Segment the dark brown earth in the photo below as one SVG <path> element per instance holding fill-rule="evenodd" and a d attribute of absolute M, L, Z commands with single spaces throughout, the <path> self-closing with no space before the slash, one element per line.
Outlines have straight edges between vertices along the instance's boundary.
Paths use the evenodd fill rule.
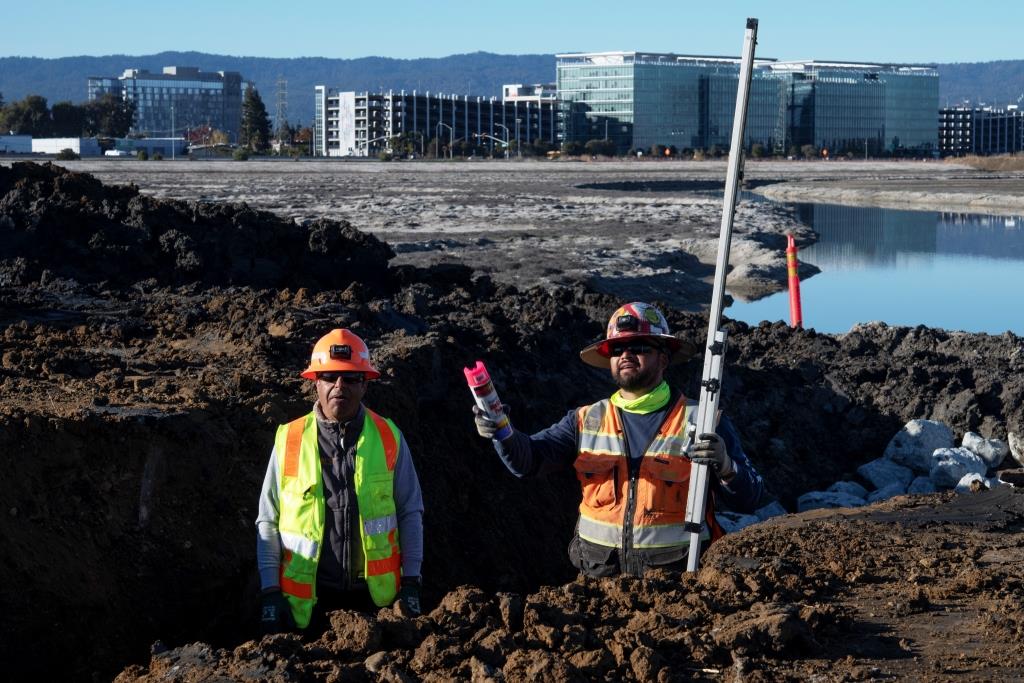
<path fill-rule="evenodd" d="M 0 664 L 10 680 L 144 680 L 727 680 L 1023 680 L 1024 498 L 1008 488 L 964 496 L 907 497 L 855 511 L 821 511 L 789 516 L 749 528 L 711 547 L 700 573 L 593 581 L 576 578 L 564 551 L 574 524 L 579 487 L 570 475 L 526 482 L 513 478 L 474 431 L 461 367 L 484 358 L 519 427 L 531 432 L 610 392 L 607 376 L 578 362 L 578 350 L 599 335 L 618 298 L 573 285 L 519 290 L 457 265 L 388 267 L 389 246 L 341 221 L 317 220 L 300 225 L 239 205 L 208 206 L 142 197 L 133 187 L 112 187 L 56 167 L 19 164 L 0 170 L 0 461 L 5 482 L 0 531 L 5 550 L 0 566 Z M 349 326 L 369 341 L 383 378 L 366 395 L 369 406 L 395 419 L 410 443 L 426 500 L 425 616 L 411 620 L 389 609 L 372 616 L 337 612 L 327 633 L 255 639 L 255 504 L 276 425 L 309 410 L 313 393 L 297 375 L 317 337 L 336 326 Z M 798 494 L 827 485 L 881 454 L 890 437 L 910 418 L 931 418 L 993 438 L 1024 429 L 1024 343 L 1020 338 L 869 325 L 839 337 L 773 325 L 732 324 L 723 402 L 770 489 L 790 510 Z M 673 328 L 689 338 L 703 338 L 707 318 L 668 309 Z M 671 379 L 692 395 L 701 359 L 675 367 Z"/>

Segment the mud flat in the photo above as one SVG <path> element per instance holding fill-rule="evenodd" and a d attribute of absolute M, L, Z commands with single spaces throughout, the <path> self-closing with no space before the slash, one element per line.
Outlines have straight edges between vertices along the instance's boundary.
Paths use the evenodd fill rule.
<path fill-rule="evenodd" d="M 910 496 L 857 510 L 800 513 L 749 528 L 713 546 L 699 575 L 592 581 L 576 578 L 565 552 L 576 520 L 579 486 L 570 474 L 530 482 L 512 478 L 473 429 L 461 367 L 485 359 L 520 428 L 531 432 L 612 391 L 605 373 L 580 364 L 577 351 L 598 336 L 620 298 L 578 282 L 519 288 L 453 261 L 420 265 L 400 261 L 386 241 L 329 217 L 303 222 L 223 201 L 209 204 L 166 200 L 53 167 L 21 166 L 0 169 L 0 461 L 6 484 L 0 531 L 6 549 L 0 567 L 0 662 L 7 680 L 339 680 L 737 680 L 806 680 L 827 669 L 835 680 L 1024 678 L 1021 546 L 1024 542 L 1021 494 L 1006 488 L 965 496 Z M 367 392 L 369 406 L 395 419 L 409 441 L 427 505 L 424 616 L 336 613 L 328 632 L 260 639 L 256 636 L 255 504 L 276 425 L 309 410 L 313 394 L 297 374 L 318 336 L 341 324 L 366 337 L 384 377 Z M 775 325 L 732 324 L 722 402 L 774 497 L 792 511 L 797 495 L 855 475 L 910 418 L 930 418 L 992 438 L 1024 430 L 1024 340 L 1010 333 L 998 336 L 871 324 L 837 337 Z M 703 315 L 668 306 L 670 322 L 679 335 L 699 340 L 707 329 Z M 694 396 L 701 358 L 673 367 L 670 380 Z"/>
<path fill-rule="evenodd" d="M 797 202 L 828 203 L 855 206 L 867 206 L 894 209 L 987 214 L 994 215 L 1024 215 L 1024 174 L 989 173 L 986 178 L 948 176 L 921 180 L 883 181 L 875 179 L 856 179 L 812 181 L 793 181 L 756 188 L 756 192 L 773 201 L 792 203 Z"/>

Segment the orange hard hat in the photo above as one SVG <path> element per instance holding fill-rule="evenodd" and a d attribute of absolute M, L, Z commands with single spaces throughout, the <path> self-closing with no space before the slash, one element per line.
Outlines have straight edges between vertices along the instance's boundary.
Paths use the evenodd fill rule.
<path fill-rule="evenodd" d="M 309 367 L 300 374 L 303 378 L 316 380 L 316 373 L 331 371 L 348 371 L 365 372 L 367 380 L 380 378 L 380 374 L 370 361 L 368 348 L 362 339 L 348 329 L 334 329 L 319 339 L 315 345 L 312 353 Z"/>
<path fill-rule="evenodd" d="M 621 307 L 614 312 L 608 322 L 605 339 L 595 342 L 584 349 L 580 354 L 582 360 L 589 365 L 602 368 L 610 368 L 610 344 L 614 341 L 632 338 L 652 340 L 666 347 L 671 354 L 673 363 L 688 360 L 697 350 L 695 346 L 674 336 L 670 333 L 667 321 L 659 309 L 649 304 L 641 302 L 632 302 Z"/>

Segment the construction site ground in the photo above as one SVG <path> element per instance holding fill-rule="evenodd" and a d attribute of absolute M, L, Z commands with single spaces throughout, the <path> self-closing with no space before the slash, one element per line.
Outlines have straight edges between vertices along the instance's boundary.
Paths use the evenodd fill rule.
<path fill-rule="evenodd" d="M 0 164 L 0 466 L 3 470 L 0 665 L 7 680 L 207 681 L 490 680 L 717 681 L 1024 680 L 1024 495 L 1008 487 L 960 495 L 905 496 L 863 508 L 790 513 L 731 535 L 710 547 L 700 572 L 593 580 L 578 577 L 566 554 L 577 514 L 580 487 L 572 474 L 516 480 L 475 432 L 462 367 L 483 358 L 519 429 L 532 432 L 613 391 L 607 373 L 581 364 L 578 350 L 601 335 L 609 313 L 627 298 L 662 302 L 676 334 L 704 341 L 724 164 L 481 163 L 119 162 Z M 396 607 L 369 614 L 336 611 L 326 632 L 258 637 L 254 522 L 257 498 L 276 426 L 310 410 L 314 394 L 299 374 L 317 337 L 342 325 L 366 338 L 383 377 L 367 393 L 366 404 L 397 421 L 411 447 L 425 498 L 424 615 L 413 619 Z M 826 487 L 878 456 L 906 420 L 925 417 L 996 439 L 1024 431 L 1024 341 L 1020 338 L 865 323 L 842 335 L 732 322 L 722 403 L 772 494 L 791 512 L 800 493 Z M 783 288 L 785 231 L 808 243 L 815 237 L 788 209 L 745 196 L 739 209 L 730 286 L 735 296 L 755 297 Z M 749 163 L 748 187 L 757 192 L 777 182 L 910 184 L 957 182 L 966 197 L 986 194 L 987 173 L 939 163 Z M 701 357 L 672 367 L 669 379 L 695 397 Z M 1020 194 L 1020 180 L 1002 174 L 993 193 Z"/>

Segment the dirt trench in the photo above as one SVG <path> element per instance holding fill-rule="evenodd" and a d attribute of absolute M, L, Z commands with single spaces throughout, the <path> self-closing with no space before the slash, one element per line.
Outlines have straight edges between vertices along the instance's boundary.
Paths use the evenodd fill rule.
<path fill-rule="evenodd" d="M 922 657 L 941 679 L 948 658 L 919 643 L 855 655 L 846 645 L 862 629 L 899 633 L 906 615 L 867 617 L 860 606 L 900 587 L 913 557 L 950 564 L 934 581 L 947 601 L 960 585 L 986 591 L 986 604 L 1002 605 L 1021 592 L 1020 571 L 1000 559 L 998 577 L 963 583 L 984 557 L 1020 542 L 1020 498 L 1000 491 L 1003 519 L 978 534 L 969 517 L 919 527 L 809 513 L 741 532 L 711 549 L 702 574 L 593 582 L 577 578 L 564 552 L 575 522 L 579 488 L 571 474 L 527 482 L 513 478 L 474 431 L 461 367 L 484 358 L 519 427 L 531 432 L 612 391 L 606 373 L 580 364 L 577 351 L 600 334 L 618 299 L 577 286 L 522 290 L 497 284 L 463 266 L 387 267 L 388 245 L 347 225 L 324 220 L 298 225 L 249 208 L 151 200 L 54 166 L 19 165 L 0 171 L 0 464 L 7 474 L 0 535 L 8 549 L 0 566 L 0 598 L 7 612 L 0 629 L 0 661 L 12 679 L 108 680 L 123 669 L 121 680 L 203 680 L 218 675 L 252 680 L 447 679 L 649 680 L 799 677 L 826 662 L 856 680 L 884 664 Z M 410 443 L 426 500 L 425 606 L 431 614 L 413 621 L 391 613 L 336 616 L 330 632 L 255 641 L 255 505 L 275 426 L 310 409 L 313 393 L 297 375 L 317 337 L 334 326 L 350 326 L 369 342 L 384 377 L 368 391 L 367 405 L 395 419 Z M 869 325 L 840 337 L 732 322 L 723 402 L 772 493 L 790 509 L 799 494 L 854 475 L 857 465 L 880 455 L 890 437 L 909 418 L 933 418 L 996 438 L 1023 427 L 1021 339 Z M 978 631 L 1008 647 L 1020 642 L 1021 614 L 961 604 L 996 620 Z M 706 333 L 706 317 L 668 310 L 674 330 L 696 340 Z M 956 508 L 957 501 L 936 497 L 887 503 L 893 511 Z M 671 380 L 694 396 L 700 358 L 671 369 Z M 934 550 L 941 529 L 971 545 Z M 951 603 L 920 601 L 913 614 L 936 614 Z M 969 674 L 997 661 L 980 656 L 960 666 Z M 857 565 L 886 568 L 880 583 Z M 245 245 L 249 229 L 263 236 Z"/>

